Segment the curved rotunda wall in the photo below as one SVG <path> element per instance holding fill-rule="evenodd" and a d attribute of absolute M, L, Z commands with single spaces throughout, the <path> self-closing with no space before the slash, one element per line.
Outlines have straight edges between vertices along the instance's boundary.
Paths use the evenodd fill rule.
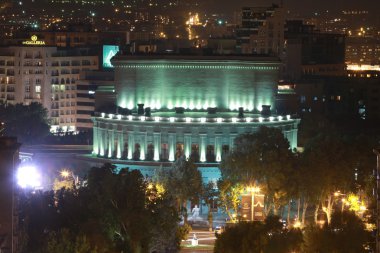
<path fill-rule="evenodd" d="M 247 118 L 237 121 L 230 119 L 222 119 L 222 122 L 215 119 L 184 121 L 180 118 L 147 118 L 144 116 L 129 116 L 127 117 L 103 114 L 103 117 L 93 117 L 94 127 L 94 133 L 93 154 L 101 157 L 128 160 L 175 161 L 179 146 L 181 154 L 187 158 L 191 157 L 195 147 L 199 162 L 210 162 L 207 156 L 209 153 L 213 155 L 213 162 L 220 162 L 224 153 L 225 149 L 230 150 L 234 147 L 234 140 L 238 135 L 249 132 L 255 132 L 261 126 L 273 127 L 281 129 L 284 135 L 288 140 L 292 149 L 297 147 L 297 127 L 299 123 L 299 119 L 284 118 L 280 116 L 267 118 Z M 138 156 L 135 155 L 138 148 Z"/>
<path fill-rule="evenodd" d="M 279 63 L 275 61 L 241 60 L 226 60 L 178 59 L 138 59 L 126 56 L 113 58 L 113 64 L 115 68 L 115 79 L 118 107 L 133 109 L 140 103 L 153 109 L 172 109 L 176 107 L 183 107 L 187 109 L 207 109 L 207 107 L 216 107 L 220 110 L 236 110 L 240 107 L 250 111 L 255 110 L 260 111 L 262 105 L 270 105 L 274 108 L 274 98 L 278 80 L 279 68 Z"/>

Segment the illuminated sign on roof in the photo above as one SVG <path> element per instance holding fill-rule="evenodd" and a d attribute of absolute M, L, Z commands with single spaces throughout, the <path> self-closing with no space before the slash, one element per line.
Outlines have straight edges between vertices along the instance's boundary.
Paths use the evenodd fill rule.
<path fill-rule="evenodd" d="M 32 35 L 31 38 L 31 40 L 27 41 L 23 41 L 22 44 L 25 45 L 45 45 L 45 41 L 38 40 L 38 37 L 36 35 Z"/>
<path fill-rule="evenodd" d="M 106 68 L 113 68 L 113 66 L 111 62 L 112 57 L 113 57 L 117 54 L 119 50 L 119 46 L 115 45 L 103 45 L 103 67 Z"/>

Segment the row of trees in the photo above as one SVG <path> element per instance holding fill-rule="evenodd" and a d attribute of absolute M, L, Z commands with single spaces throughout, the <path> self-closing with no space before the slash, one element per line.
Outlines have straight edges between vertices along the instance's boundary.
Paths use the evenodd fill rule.
<path fill-rule="evenodd" d="M 306 143 L 304 151 L 300 153 L 290 149 L 288 141 L 284 137 L 280 129 L 262 127 L 255 133 L 243 134 L 236 139 L 236 147 L 224 160 L 221 165 L 222 180 L 219 182 L 220 204 L 233 221 L 239 205 L 239 196 L 244 187 L 250 185 L 259 186 L 266 197 L 266 214 L 279 214 L 287 207 L 287 214 L 291 213 L 291 202 L 297 202 L 297 217 L 305 224 L 307 211 L 313 207 L 316 221 L 318 212 L 324 212 L 327 217 L 327 222 L 330 222 L 335 201 L 334 196 L 335 192 L 346 193 L 369 193 L 373 185 L 373 169 L 376 163 L 376 159 L 371 150 L 376 144 L 376 139 L 370 139 L 365 136 L 348 137 L 335 132 L 326 133 L 315 136 Z"/>
<path fill-rule="evenodd" d="M 365 231 L 363 223 L 353 212 L 343 211 L 345 212 L 335 212 L 332 216 L 331 223 L 321 228 L 316 226 L 309 226 L 304 230 L 283 228 L 278 216 L 268 216 L 264 222 L 259 222 L 249 223 L 243 222 L 227 228 L 225 232 L 217 236 L 214 252 L 219 253 L 252 253 L 256 252 L 267 253 L 283 253 L 296 252 L 313 253 L 318 252 L 341 253 L 361 253 L 367 252 L 364 246 L 368 247 L 369 233 Z"/>
<path fill-rule="evenodd" d="M 126 169 L 116 170 L 114 166 L 107 164 L 100 168 L 92 168 L 88 174 L 86 186 L 78 188 L 69 186 L 56 191 L 34 193 L 25 195 L 21 200 L 20 216 L 22 232 L 23 252 L 47 252 L 66 253 L 133 252 L 139 253 L 150 252 L 177 252 L 184 234 L 179 225 L 179 215 L 175 206 L 175 201 L 169 194 L 146 181 L 139 171 Z"/>
<path fill-rule="evenodd" d="M 44 143 L 51 144 L 80 144 L 89 145 L 92 141 L 92 131 L 81 132 L 77 133 L 64 132 L 62 129 L 57 129 L 57 134 L 50 134 L 50 120 L 48 115 L 48 111 L 42 104 L 34 102 L 28 105 L 20 104 L 8 104 L 0 102 L 0 135 L 17 137 L 19 142 L 26 144 L 40 144 Z"/>

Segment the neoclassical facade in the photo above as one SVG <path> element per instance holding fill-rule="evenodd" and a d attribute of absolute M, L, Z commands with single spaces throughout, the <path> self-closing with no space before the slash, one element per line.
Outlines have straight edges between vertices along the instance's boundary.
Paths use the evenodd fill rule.
<path fill-rule="evenodd" d="M 207 56 L 174 56 L 120 56 L 113 58 L 112 62 L 115 67 L 115 85 L 117 97 L 116 103 L 119 107 L 129 109 L 123 114 L 108 114 L 100 112 L 93 117 L 94 128 L 93 158 L 106 159 L 119 166 L 129 165 L 133 168 L 143 167 L 145 171 L 150 168 L 154 169 L 162 165 L 167 166 L 181 156 L 197 161 L 205 181 L 214 180 L 220 175 L 217 168 L 220 161 L 234 146 L 234 140 L 238 135 L 249 132 L 255 132 L 261 126 L 275 127 L 281 129 L 293 149 L 297 146 L 297 131 L 299 120 L 288 115 L 275 115 L 274 99 L 277 89 L 279 62 L 272 58 Z"/>

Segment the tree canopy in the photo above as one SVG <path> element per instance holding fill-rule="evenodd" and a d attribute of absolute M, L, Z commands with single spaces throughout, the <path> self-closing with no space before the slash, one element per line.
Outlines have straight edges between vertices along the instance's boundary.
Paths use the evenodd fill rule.
<path fill-rule="evenodd" d="M 165 193 L 160 192 L 146 181 L 139 171 L 124 169 L 117 171 L 114 166 L 107 164 L 102 167 L 90 169 L 87 180 L 87 186 L 72 190 L 63 189 L 53 192 L 41 192 L 25 196 L 22 201 L 23 205 L 21 209 L 22 223 L 26 240 L 25 252 L 50 252 L 63 252 L 67 253 L 82 252 L 96 253 L 101 252 L 132 252 L 143 253 L 152 251 L 161 252 L 178 252 L 180 240 L 178 229 L 179 216 L 172 198 Z"/>
<path fill-rule="evenodd" d="M 280 203 L 287 200 L 288 177 L 292 174 L 294 161 L 292 152 L 288 141 L 284 136 L 281 130 L 276 128 L 260 127 L 257 132 L 243 134 L 237 137 L 235 141 L 235 147 L 232 151 L 221 164 L 221 168 L 222 178 L 227 179 L 233 182 L 245 185 L 250 185 L 259 184 L 266 194 L 269 203 L 273 206 L 274 212 L 278 211 Z"/>
<path fill-rule="evenodd" d="M 2 131 L 3 135 L 10 136 L 16 136 L 21 143 L 31 144 L 40 143 L 44 137 L 50 133 L 50 129 L 48 117 L 48 112 L 46 108 L 44 108 L 42 104 L 33 102 L 29 105 L 17 104 L 16 105 L 0 103 L 0 122 L 4 122 L 4 130 Z"/>

